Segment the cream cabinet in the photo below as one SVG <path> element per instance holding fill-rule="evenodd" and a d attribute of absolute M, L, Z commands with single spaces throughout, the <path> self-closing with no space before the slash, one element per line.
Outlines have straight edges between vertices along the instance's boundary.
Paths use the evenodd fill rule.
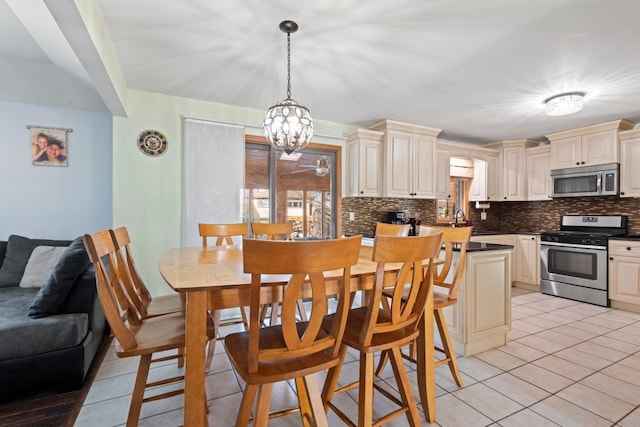
<path fill-rule="evenodd" d="M 507 333 L 511 330 L 511 295 L 510 266 L 512 249 L 499 249 L 485 251 L 467 252 L 466 266 L 457 304 L 449 307 L 444 310 L 449 332 L 457 353 L 462 353 L 465 357 L 506 344 Z"/>
<path fill-rule="evenodd" d="M 469 187 L 469 201 L 487 201 L 487 162 L 483 160 L 478 159 L 474 159 L 474 174 L 473 178 Z"/>
<path fill-rule="evenodd" d="M 540 274 L 540 240 L 539 235 L 515 235 L 515 252 L 514 261 L 515 269 L 514 282 L 519 286 L 534 290 L 539 290 Z"/>
<path fill-rule="evenodd" d="M 364 129 L 359 129 L 348 134 L 346 144 L 346 169 L 345 192 L 345 197 L 380 197 L 382 184 L 382 140 L 385 133 Z"/>
<path fill-rule="evenodd" d="M 558 169 L 612 163 L 620 162 L 618 139 L 618 131 L 631 129 L 635 124 L 626 120 L 618 120 L 601 124 L 545 135 L 551 143 L 551 169 Z"/>
<path fill-rule="evenodd" d="M 620 197 L 640 197 L 640 130 L 630 130 L 619 133 L 620 145 Z"/>
<path fill-rule="evenodd" d="M 440 130 L 386 120 L 373 124 L 369 129 L 384 132 L 384 161 L 383 196 L 388 197 L 415 198 L 436 198 L 436 138 Z"/>
<path fill-rule="evenodd" d="M 486 144 L 485 147 L 500 149 L 499 164 L 499 195 L 496 201 L 525 201 L 527 196 L 526 179 L 526 168 L 525 149 L 530 147 L 537 146 L 539 142 L 524 139 L 522 140 L 512 140 Z"/>
<path fill-rule="evenodd" d="M 436 149 L 436 199 L 448 199 L 451 197 L 450 190 L 450 153 L 446 150 Z"/>
<path fill-rule="evenodd" d="M 492 234 L 490 235 L 472 235 L 471 240 L 473 242 L 479 242 L 499 244 L 505 245 L 509 245 L 515 248 L 516 246 L 516 239 L 517 235 L 507 234 Z M 510 266 L 511 281 L 515 281 L 515 258 L 518 252 L 514 251 L 510 258 L 511 265 Z"/>
<path fill-rule="evenodd" d="M 531 201 L 540 200 L 551 200 L 550 155 L 550 144 L 538 147 L 526 149 L 527 191 L 527 200 Z"/>
<path fill-rule="evenodd" d="M 621 240 L 609 239 L 609 297 L 612 301 L 612 305 L 615 306 L 614 301 L 636 305 L 640 305 L 640 241 Z"/>
<path fill-rule="evenodd" d="M 500 161 L 500 157 L 490 157 L 487 162 L 487 174 L 486 193 L 487 201 L 499 201 L 501 192 L 501 182 L 500 178 L 501 174 Z"/>

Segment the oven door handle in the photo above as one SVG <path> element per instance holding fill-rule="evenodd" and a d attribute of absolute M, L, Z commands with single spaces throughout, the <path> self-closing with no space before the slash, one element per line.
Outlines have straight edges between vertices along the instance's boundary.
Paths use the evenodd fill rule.
<path fill-rule="evenodd" d="M 580 245 L 582 244 L 572 244 L 552 242 L 545 242 L 547 241 L 539 243 L 542 246 L 550 246 L 561 247 L 569 249 L 573 249 L 573 248 L 577 249 L 600 250 L 607 250 L 606 246 Z"/>
<path fill-rule="evenodd" d="M 602 173 L 600 172 L 598 172 L 597 177 L 597 183 L 596 181 L 597 187 L 597 193 L 602 193 Z"/>

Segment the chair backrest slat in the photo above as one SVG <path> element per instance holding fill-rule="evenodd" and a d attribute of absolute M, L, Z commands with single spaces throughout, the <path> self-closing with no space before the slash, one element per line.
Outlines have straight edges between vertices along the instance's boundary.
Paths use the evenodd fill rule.
<path fill-rule="evenodd" d="M 408 236 L 410 229 L 410 224 L 396 224 L 382 223 L 378 222 L 376 225 L 375 235 L 398 236 Z"/>
<path fill-rule="evenodd" d="M 99 298 L 106 318 L 116 339 L 125 350 L 133 347 L 137 344 L 135 337 L 131 332 L 128 325 L 135 326 L 141 323 L 140 318 L 126 292 L 116 258 L 116 249 L 109 229 L 92 234 L 84 234 L 83 241 L 91 262 L 94 264 Z"/>
<path fill-rule="evenodd" d="M 152 298 L 150 293 L 140 276 L 137 270 L 130 246 L 131 241 L 126 227 L 120 227 L 110 231 L 116 250 L 116 258 L 124 285 L 129 295 L 131 301 L 143 318 L 147 316 L 147 306 L 150 302 Z"/>
<path fill-rule="evenodd" d="M 248 223 L 220 224 L 199 223 L 198 225 L 203 247 L 208 247 L 208 237 L 215 237 L 216 241 L 215 245 L 220 246 L 224 244 L 229 245 L 233 244 L 232 236 L 244 237 L 248 235 Z"/>
<path fill-rule="evenodd" d="M 255 238 L 264 238 L 268 240 L 288 240 L 293 232 L 293 224 L 289 222 L 284 223 L 251 223 L 252 236 Z"/>
<path fill-rule="evenodd" d="M 345 325 L 350 302 L 349 287 L 352 266 L 357 264 L 361 245 L 361 235 L 342 239 L 310 241 L 280 241 L 256 239 L 247 239 L 243 240 L 244 271 L 252 275 L 249 337 L 249 372 L 257 372 L 259 362 L 271 360 L 283 360 L 329 350 L 333 356 L 337 356 Z M 283 341 L 277 345 L 271 343 L 268 348 L 262 348 L 259 341 L 260 317 L 260 294 L 263 276 L 268 275 L 282 275 L 282 281 L 286 283 L 282 305 L 281 322 Z M 321 324 L 327 312 L 326 278 L 325 273 L 330 271 L 334 279 L 339 270 L 340 283 L 338 295 L 338 305 L 330 333 L 324 333 Z M 297 323 L 295 313 L 297 301 L 303 287 L 310 292 L 311 314 L 308 322 Z"/>

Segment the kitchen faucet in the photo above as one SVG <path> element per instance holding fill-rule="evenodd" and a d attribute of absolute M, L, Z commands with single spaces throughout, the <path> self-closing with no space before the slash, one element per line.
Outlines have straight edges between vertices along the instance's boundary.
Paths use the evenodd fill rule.
<path fill-rule="evenodd" d="M 462 215 L 462 220 L 464 225 L 466 221 L 466 216 L 463 210 L 464 209 L 458 209 L 455 213 L 454 218 L 455 216 L 455 223 L 456 227 L 458 224 L 458 220 L 460 212 Z"/>

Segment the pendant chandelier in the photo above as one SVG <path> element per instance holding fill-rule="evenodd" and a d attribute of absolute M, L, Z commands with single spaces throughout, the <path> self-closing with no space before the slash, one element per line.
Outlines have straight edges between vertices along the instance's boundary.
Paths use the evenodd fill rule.
<path fill-rule="evenodd" d="M 308 109 L 291 98 L 290 67 L 290 35 L 298 30 L 298 25 L 292 21 L 282 21 L 279 26 L 280 30 L 287 34 L 287 98 L 268 109 L 264 122 L 264 127 L 265 135 L 271 146 L 277 150 L 284 151 L 288 154 L 292 153 L 305 147 L 313 136 L 313 120 Z"/>

